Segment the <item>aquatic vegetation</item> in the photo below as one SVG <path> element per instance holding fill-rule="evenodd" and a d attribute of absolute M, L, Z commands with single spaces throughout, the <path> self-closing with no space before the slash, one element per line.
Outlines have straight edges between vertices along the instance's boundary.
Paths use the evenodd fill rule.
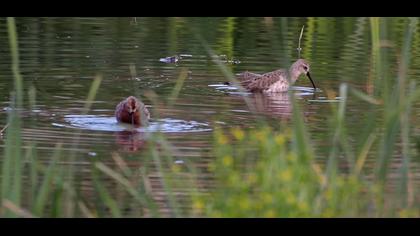
<path fill-rule="evenodd" d="M 324 170 L 325 166 L 316 162 L 313 156 L 297 152 L 296 138 L 292 130 L 277 132 L 266 126 L 262 126 L 259 130 L 244 130 L 240 128 L 233 128 L 228 131 L 218 129 L 214 132 L 216 161 L 209 167 L 211 172 L 215 175 L 215 189 L 208 194 L 198 194 L 193 197 L 193 211 L 196 216 L 221 217 L 348 217 L 367 216 L 370 208 L 375 209 L 375 196 L 380 193 L 374 191 L 374 186 L 355 175 L 328 175 Z"/>

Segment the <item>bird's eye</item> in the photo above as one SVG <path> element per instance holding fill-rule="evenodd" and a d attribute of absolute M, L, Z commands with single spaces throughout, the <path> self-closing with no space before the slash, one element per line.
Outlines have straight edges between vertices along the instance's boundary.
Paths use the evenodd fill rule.
<path fill-rule="evenodd" d="M 307 66 L 303 66 L 304 70 L 307 71 L 308 69 L 308 67 Z"/>

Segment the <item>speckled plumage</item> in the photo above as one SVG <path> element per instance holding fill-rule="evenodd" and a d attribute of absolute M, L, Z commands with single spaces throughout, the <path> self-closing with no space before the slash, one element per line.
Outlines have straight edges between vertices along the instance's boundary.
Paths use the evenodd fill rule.
<path fill-rule="evenodd" d="M 285 92 L 289 89 L 290 85 L 295 83 L 295 82 L 301 74 L 306 74 L 312 83 L 314 89 L 316 88 L 310 76 L 309 71 L 309 64 L 303 59 L 299 59 L 290 67 L 289 72 L 283 69 L 279 69 L 274 71 L 263 74 L 257 74 L 249 72 L 240 73 L 237 78 L 240 82 L 241 86 L 245 88 L 248 92 L 264 92 L 268 93 L 277 92 Z"/>

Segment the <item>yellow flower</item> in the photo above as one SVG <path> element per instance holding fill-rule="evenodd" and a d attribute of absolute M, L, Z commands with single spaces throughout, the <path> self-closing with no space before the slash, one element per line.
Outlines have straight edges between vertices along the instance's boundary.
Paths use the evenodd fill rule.
<path fill-rule="evenodd" d="M 287 193 L 286 199 L 286 203 L 290 205 L 292 205 L 296 203 L 296 199 L 294 195 L 290 193 L 288 195 Z"/>
<path fill-rule="evenodd" d="M 299 202 L 298 204 L 298 208 L 302 211 L 308 211 L 309 210 L 309 206 L 308 206 L 307 202 Z"/>
<path fill-rule="evenodd" d="M 204 206 L 203 202 L 199 200 L 195 200 L 193 203 L 193 210 L 195 214 L 201 214 L 203 211 Z"/>
<path fill-rule="evenodd" d="M 293 134 L 292 130 L 293 129 L 287 128 L 283 131 L 283 135 L 288 139 L 291 138 Z"/>
<path fill-rule="evenodd" d="M 254 205 L 255 209 L 257 210 L 261 210 L 263 207 L 263 203 L 260 201 L 256 201 Z"/>
<path fill-rule="evenodd" d="M 228 142 L 228 138 L 224 135 L 221 133 L 218 135 L 217 136 L 217 143 L 223 145 L 227 144 Z"/>
<path fill-rule="evenodd" d="M 221 212 L 219 211 L 215 211 L 217 210 L 214 211 L 211 213 L 211 217 L 216 218 L 221 218 L 223 216 Z"/>
<path fill-rule="evenodd" d="M 286 157 L 287 161 L 288 161 L 292 163 L 296 161 L 297 158 L 295 153 L 291 152 L 287 155 L 287 159 Z"/>
<path fill-rule="evenodd" d="M 268 204 L 272 203 L 273 201 L 273 196 L 271 194 L 267 193 L 263 193 L 262 195 L 262 199 L 263 203 Z"/>
<path fill-rule="evenodd" d="M 240 141 L 244 139 L 243 138 L 245 137 L 245 134 L 243 130 L 239 128 L 233 128 L 231 131 L 231 132 L 236 139 Z"/>
<path fill-rule="evenodd" d="M 332 199 L 333 195 L 333 193 L 331 189 L 328 189 L 325 193 L 325 198 L 327 201 Z"/>
<path fill-rule="evenodd" d="M 334 212 L 330 209 L 326 209 L 321 215 L 323 216 L 321 217 L 327 217 L 325 218 L 333 217 L 334 216 Z"/>
<path fill-rule="evenodd" d="M 264 215 L 264 217 L 269 218 L 274 218 L 276 215 L 274 210 L 270 209 L 271 210 L 266 211 Z"/>
<path fill-rule="evenodd" d="M 403 209 L 399 211 L 399 217 L 402 218 L 415 218 L 419 217 L 419 215 L 418 211 L 414 210 L 407 209 Z"/>
<path fill-rule="evenodd" d="M 292 176 L 292 174 L 290 170 L 288 169 L 283 171 L 282 171 L 278 173 L 278 178 L 280 181 L 287 182 L 291 180 Z"/>
<path fill-rule="evenodd" d="M 280 134 L 279 136 L 278 134 L 275 138 L 275 142 L 279 145 L 283 145 L 285 142 L 285 136 Z"/>
<path fill-rule="evenodd" d="M 171 168 L 172 171 L 176 173 L 180 172 L 181 169 L 179 165 L 172 165 Z"/>
<path fill-rule="evenodd" d="M 399 211 L 399 217 L 401 218 L 405 218 L 409 216 L 409 213 L 407 209 L 403 209 Z"/>
<path fill-rule="evenodd" d="M 257 131 L 255 134 L 257 140 L 261 142 L 263 142 L 265 137 L 266 137 L 266 133 L 263 131 Z"/>
<path fill-rule="evenodd" d="M 256 183 L 257 179 L 257 177 L 255 173 L 252 173 L 248 175 L 247 178 L 249 184 L 253 184 Z"/>
<path fill-rule="evenodd" d="M 249 198 L 243 197 L 245 198 L 241 198 L 239 202 L 239 205 L 240 209 L 244 210 L 248 210 L 250 207 L 250 203 L 248 199 Z"/>
<path fill-rule="evenodd" d="M 223 157 L 222 161 L 223 165 L 227 167 L 231 166 L 233 162 L 233 158 L 229 155 L 227 155 Z"/>

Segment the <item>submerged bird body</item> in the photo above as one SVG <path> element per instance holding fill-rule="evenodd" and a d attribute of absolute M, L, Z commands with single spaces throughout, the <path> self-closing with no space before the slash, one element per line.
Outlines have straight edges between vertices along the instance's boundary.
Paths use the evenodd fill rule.
<path fill-rule="evenodd" d="M 245 88 L 248 92 L 263 92 L 268 93 L 285 92 L 289 89 L 290 85 L 294 84 L 295 82 L 301 74 L 306 74 L 310 80 L 315 90 L 316 87 L 309 73 L 309 64 L 303 59 L 299 59 L 290 67 L 289 71 L 283 69 L 279 69 L 274 71 L 262 74 L 257 74 L 249 72 L 240 73 L 237 78 L 240 82 L 241 86 Z"/>
<path fill-rule="evenodd" d="M 115 115 L 118 122 L 129 123 L 135 125 L 142 125 L 150 119 L 150 114 L 148 110 L 143 103 L 139 101 L 136 97 L 132 96 L 130 96 L 126 98 L 126 99 L 122 101 L 116 106 Z"/>

